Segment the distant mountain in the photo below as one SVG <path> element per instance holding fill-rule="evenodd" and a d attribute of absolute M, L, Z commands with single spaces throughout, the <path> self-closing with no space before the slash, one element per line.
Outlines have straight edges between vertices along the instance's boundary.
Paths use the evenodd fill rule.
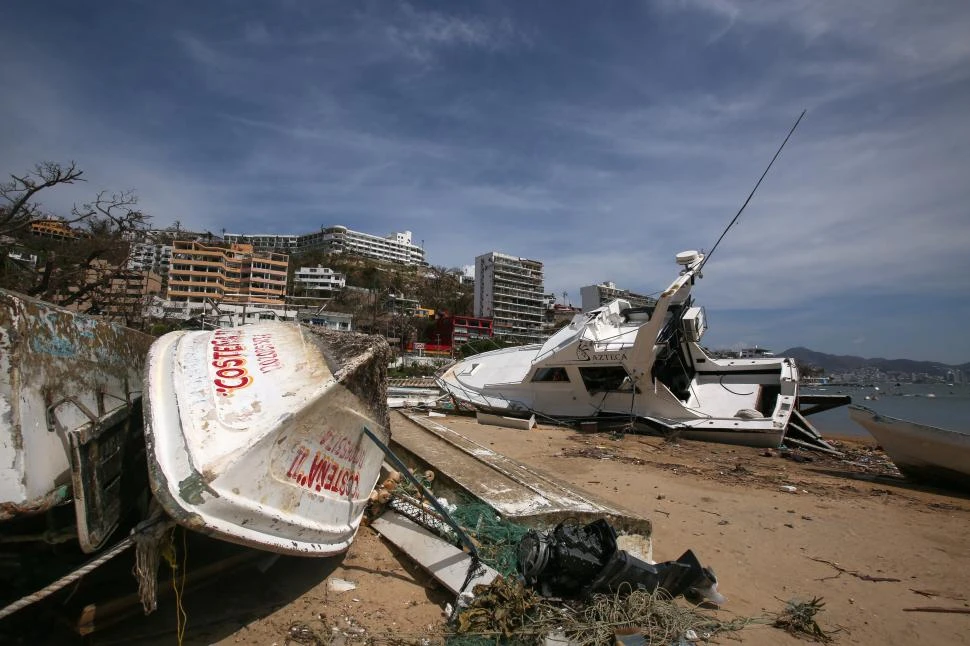
<path fill-rule="evenodd" d="M 867 358 L 849 355 L 836 355 L 819 352 L 802 347 L 794 347 L 777 354 L 781 356 L 792 357 L 804 364 L 823 368 L 826 373 L 854 371 L 868 367 L 877 368 L 885 372 L 905 372 L 912 373 L 945 374 L 947 370 L 959 369 L 963 371 L 970 371 L 970 363 L 958 365 L 950 365 L 937 362 L 920 361 L 901 359 Z"/>

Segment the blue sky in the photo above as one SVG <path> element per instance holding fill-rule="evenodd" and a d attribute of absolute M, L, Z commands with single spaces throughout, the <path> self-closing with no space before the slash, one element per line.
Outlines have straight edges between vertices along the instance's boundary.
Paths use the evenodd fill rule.
<path fill-rule="evenodd" d="M 695 293 L 711 319 L 708 346 L 760 345 L 780 350 L 797 344 L 832 353 L 970 362 L 970 5 L 963 0 L 854 2 L 818 0 L 655 0 L 648 2 L 325 2 L 306 0 L 189 2 L 10 0 L 0 10 L 0 173 L 20 172 L 38 160 L 75 160 L 85 169 L 89 185 L 49 195 L 45 203 L 56 210 L 101 188 L 136 189 L 155 224 L 234 232 L 303 233 L 332 223 L 379 235 L 410 229 L 434 265 L 458 266 L 491 249 L 544 261 L 547 289 L 579 300 L 579 286 L 607 280 L 645 294 L 661 289 L 673 278 L 677 251 L 710 248 L 745 197 L 801 109 L 809 112 L 746 212 L 715 253 Z"/>

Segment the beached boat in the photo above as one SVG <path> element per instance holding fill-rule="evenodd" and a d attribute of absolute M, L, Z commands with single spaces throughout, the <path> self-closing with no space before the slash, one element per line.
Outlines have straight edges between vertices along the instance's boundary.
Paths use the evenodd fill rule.
<path fill-rule="evenodd" d="M 370 493 L 379 476 L 383 453 L 364 433 L 365 426 L 386 442 L 389 436 L 386 377 L 389 350 L 383 338 L 311 328 L 293 323 L 270 322 L 210 331 L 174 332 L 160 338 L 151 347 L 146 375 L 145 430 L 151 488 L 167 514 L 186 527 L 226 540 L 280 553 L 325 556 L 346 550 L 355 536 Z"/>
<path fill-rule="evenodd" d="M 704 308 L 695 305 L 691 293 L 704 262 L 704 255 L 693 250 L 676 255 L 680 274 L 651 306 L 634 308 L 623 298 L 578 315 L 543 344 L 512 347 L 476 355 L 453 364 L 438 375 L 438 384 L 454 398 L 481 410 L 504 415 L 527 414 L 558 420 L 628 420 L 641 429 L 687 438 L 763 447 L 776 447 L 783 441 L 833 451 L 807 420 L 805 415 L 846 403 L 848 398 L 817 395 L 800 399 L 798 371 L 794 359 L 773 357 L 718 359 L 709 355 L 699 343 L 707 327 Z"/>
<path fill-rule="evenodd" d="M 138 504 L 147 500 L 148 486 L 145 472 L 141 414 L 142 368 L 153 337 L 95 317 L 87 316 L 12 292 L 0 290 L 0 532 L 5 551 L 34 543 L 77 542 L 84 553 L 94 553 L 103 547 L 128 514 L 139 516 Z"/>
<path fill-rule="evenodd" d="M 966 491 L 970 490 L 970 434 L 966 434 L 886 416 L 866 407 L 854 405 L 849 407 L 849 417 L 868 431 L 878 442 L 903 474 L 915 480 L 955 487 Z"/>

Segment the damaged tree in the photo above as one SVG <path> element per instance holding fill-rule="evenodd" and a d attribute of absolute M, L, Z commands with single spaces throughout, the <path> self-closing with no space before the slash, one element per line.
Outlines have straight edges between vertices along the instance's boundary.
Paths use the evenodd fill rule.
<path fill-rule="evenodd" d="M 149 217 L 135 207 L 139 200 L 132 190 L 116 193 L 101 190 L 92 201 L 74 205 L 66 218 L 47 211 L 38 200 L 41 193 L 53 188 L 85 181 L 82 170 L 74 163 L 44 162 L 0 185 L 0 251 L 4 260 L 0 265 L 0 286 L 83 312 L 122 314 L 128 309 L 127 297 L 118 285 L 132 280 L 126 265 L 129 259 L 132 234 L 146 228 Z"/>

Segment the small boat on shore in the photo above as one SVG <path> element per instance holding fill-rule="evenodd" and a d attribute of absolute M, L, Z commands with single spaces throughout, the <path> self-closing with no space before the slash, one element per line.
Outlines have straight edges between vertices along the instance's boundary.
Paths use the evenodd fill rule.
<path fill-rule="evenodd" d="M 389 350 L 383 338 L 307 327 L 292 323 L 269 322 L 224 329 L 172 332 L 158 339 L 150 349 L 146 374 L 145 432 L 151 489 L 166 513 L 185 527 L 225 540 L 283 554 L 326 556 L 345 551 L 355 536 L 370 494 L 379 476 L 384 452 L 364 434 L 365 426 L 386 443 L 389 437 L 386 377 Z"/>
<path fill-rule="evenodd" d="M 94 317 L 81 314 L 14 292 L 0 290 L 0 533 L 4 538 L 0 557 L 8 557 L 8 551 L 57 538 L 59 543 L 76 541 L 84 554 L 100 551 L 130 515 L 137 515 L 139 502 L 147 492 L 141 418 L 142 369 L 152 336 Z"/>
<path fill-rule="evenodd" d="M 721 359 L 710 356 L 699 343 L 707 327 L 705 311 L 694 303 L 691 292 L 704 263 L 705 254 L 689 251 L 676 255 L 681 272 L 652 305 L 634 308 L 623 298 L 580 314 L 544 343 L 506 348 L 473 356 L 453 364 L 438 375 L 438 385 L 458 401 L 490 413 L 503 415 L 534 414 L 539 418 L 571 422 L 587 420 L 630 421 L 637 429 L 685 438 L 761 447 L 776 447 L 786 440 L 794 444 L 834 452 L 807 420 L 808 414 L 847 403 L 849 398 L 818 395 L 799 397 L 799 377 L 795 359 L 772 357 Z M 814 406 L 802 411 L 803 404 Z"/>
<path fill-rule="evenodd" d="M 952 487 L 965 491 L 970 491 L 970 434 L 967 434 L 886 416 L 864 406 L 850 405 L 849 410 L 850 418 L 869 432 L 878 442 L 903 474 L 915 480 Z"/>

